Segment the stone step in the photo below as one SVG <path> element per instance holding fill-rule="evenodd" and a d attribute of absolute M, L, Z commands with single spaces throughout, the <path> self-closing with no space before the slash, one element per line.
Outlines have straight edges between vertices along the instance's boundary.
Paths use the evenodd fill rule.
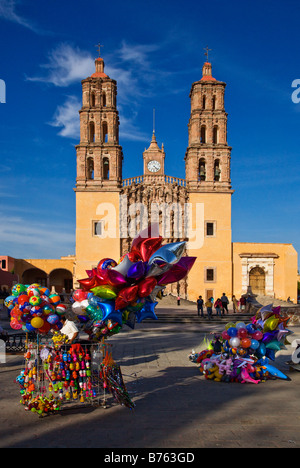
<path fill-rule="evenodd" d="M 188 314 L 188 315 L 172 313 L 156 313 L 158 320 L 155 322 L 164 323 L 207 323 L 208 319 L 205 314 L 204 318 L 195 315 Z M 245 314 L 227 314 L 221 317 L 219 316 L 213 315 L 212 318 L 215 323 L 224 323 L 235 322 L 233 323 L 240 322 L 250 323 L 252 316 L 249 314 L 245 315 Z"/>

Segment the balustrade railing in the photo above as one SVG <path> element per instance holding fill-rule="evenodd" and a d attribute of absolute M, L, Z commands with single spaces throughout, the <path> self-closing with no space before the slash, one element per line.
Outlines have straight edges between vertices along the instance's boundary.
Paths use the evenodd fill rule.
<path fill-rule="evenodd" d="M 176 185 L 183 187 L 186 187 L 186 180 L 184 179 L 179 178 L 165 175 L 164 180 L 165 184 L 169 184 Z M 123 180 L 123 187 L 129 187 L 133 185 L 134 184 L 138 185 L 143 183 L 145 179 L 144 176 L 139 176 L 135 177 L 126 179 Z M 155 180 L 153 176 L 153 181 Z"/>

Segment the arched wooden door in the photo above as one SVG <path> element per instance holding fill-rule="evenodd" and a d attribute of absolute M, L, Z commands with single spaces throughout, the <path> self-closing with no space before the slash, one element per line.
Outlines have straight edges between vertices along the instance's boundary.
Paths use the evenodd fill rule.
<path fill-rule="evenodd" d="M 254 267 L 256 268 L 251 269 L 249 276 L 249 285 L 252 289 L 252 293 L 259 295 L 265 295 L 265 273 L 263 269 L 259 267 Z"/>

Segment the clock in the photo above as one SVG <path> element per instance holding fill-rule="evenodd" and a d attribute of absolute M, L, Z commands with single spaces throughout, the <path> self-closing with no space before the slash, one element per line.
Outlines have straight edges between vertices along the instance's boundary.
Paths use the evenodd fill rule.
<path fill-rule="evenodd" d="M 147 166 L 149 171 L 153 173 L 154 173 L 158 172 L 161 168 L 161 165 L 159 161 L 157 161 L 153 160 L 149 162 Z"/>

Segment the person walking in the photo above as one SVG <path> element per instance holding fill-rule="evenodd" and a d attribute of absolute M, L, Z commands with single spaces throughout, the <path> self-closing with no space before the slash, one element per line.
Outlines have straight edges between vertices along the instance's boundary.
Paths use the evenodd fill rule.
<path fill-rule="evenodd" d="M 232 296 L 233 308 L 233 312 L 234 314 L 239 311 L 238 308 L 238 302 L 235 295 Z"/>
<path fill-rule="evenodd" d="M 197 301 L 197 306 L 198 316 L 204 317 L 203 308 L 204 300 L 203 302 L 202 296 L 199 296 L 198 300 Z"/>
<path fill-rule="evenodd" d="M 206 308 L 207 308 L 207 312 L 208 320 L 213 320 L 212 313 L 212 308 L 213 302 L 211 297 L 205 304 Z"/>
<path fill-rule="evenodd" d="M 177 298 L 177 305 L 180 306 L 181 304 L 181 298 L 179 295 Z"/>
<path fill-rule="evenodd" d="M 225 313 L 225 309 L 228 315 L 229 311 L 228 313 L 228 307 L 229 301 L 226 295 L 225 294 L 224 292 L 221 298 L 222 305 L 223 309 L 223 316 Z"/>
<path fill-rule="evenodd" d="M 218 298 L 215 302 L 214 306 L 216 310 L 216 316 L 220 316 L 221 318 L 222 312 L 222 303 L 220 298 Z"/>

